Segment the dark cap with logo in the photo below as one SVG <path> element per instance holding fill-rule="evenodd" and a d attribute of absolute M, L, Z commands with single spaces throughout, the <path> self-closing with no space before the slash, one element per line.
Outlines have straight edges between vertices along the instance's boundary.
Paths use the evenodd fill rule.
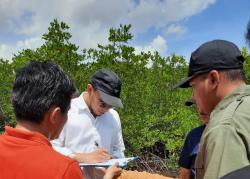
<path fill-rule="evenodd" d="M 95 89 L 99 91 L 101 99 L 106 103 L 111 106 L 116 107 L 123 107 L 123 105 L 120 98 L 121 85 L 122 85 L 121 81 L 117 74 L 116 74 L 110 70 L 106 69 L 101 69 L 97 71 L 96 71 L 94 75 L 91 78 L 90 82 L 93 86 Z"/>
<path fill-rule="evenodd" d="M 212 70 L 222 70 L 239 69 L 243 69 L 243 66 L 244 58 L 241 54 L 241 52 L 237 46 L 233 43 L 228 41 L 222 40 L 212 40 L 214 41 L 210 41 L 203 44 L 191 54 L 190 63 L 189 61 L 188 77 L 184 80 L 177 84 L 174 88 L 185 88 L 190 87 L 189 83 L 196 75 L 208 72 Z"/>

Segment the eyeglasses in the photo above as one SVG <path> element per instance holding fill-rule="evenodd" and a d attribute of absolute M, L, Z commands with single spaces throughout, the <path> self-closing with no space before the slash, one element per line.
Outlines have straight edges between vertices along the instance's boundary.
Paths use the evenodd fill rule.
<path fill-rule="evenodd" d="M 99 107 L 104 108 L 108 108 L 109 109 L 114 107 L 106 103 L 100 98 L 100 95 L 97 90 L 96 92 L 95 90 L 94 94 L 98 100 L 99 103 Z"/>
<path fill-rule="evenodd" d="M 99 99 L 99 106 L 102 108 L 112 108 L 112 106 L 104 102 L 103 100 Z"/>

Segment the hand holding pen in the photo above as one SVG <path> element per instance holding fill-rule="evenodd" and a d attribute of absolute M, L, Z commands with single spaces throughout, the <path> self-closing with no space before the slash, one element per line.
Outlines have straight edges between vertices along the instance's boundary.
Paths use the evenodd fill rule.
<path fill-rule="evenodd" d="M 81 163 L 81 162 L 84 163 L 98 163 L 105 162 L 110 159 L 111 159 L 111 156 L 106 149 L 102 148 L 100 148 L 97 142 L 95 142 L 96 150 L 92 152 L 88 153 L 74 153 L 74 159 Z"/>
<path fill-rule="evenodd" d="M 95 140 L 95 145 L 97 149 L 94 151 L 90 153 L 89 154 L 89 158 L 90 162 L 88 163 L 94 163 L 105 162 L 110 159 L 111 159 L 111 156 L 106 149 L 100 147 L 100 146 Z"/>

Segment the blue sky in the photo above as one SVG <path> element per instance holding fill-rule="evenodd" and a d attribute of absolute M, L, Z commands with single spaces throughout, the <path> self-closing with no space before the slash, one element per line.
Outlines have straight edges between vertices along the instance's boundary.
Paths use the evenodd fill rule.
<path fill-rule="evenodd" d="M 71 27 L 70 31 L 72 35 L 72 42 L 80 46 L 81 49 L 85 48 L 96 47 L 97 43 L 103 44 L 107 44 L 108 29 L 112 27 L 117 27 L 121 24 L 128 23 L 132 24 L 132 31 L 134 38 L 130 44 L 136 48 L 136 52 L 145 51 L 159 51 L 164 57 L 174 53 L 185 56 L 188 62 L 190 53 L 195 50 L 198 46 L 207 41 L 215 39 L 225 39 L 233 42 L 241 48 L 247 46 L 245 42 L 244 36 L 247 24 L 250 19 L 250 0 L 240 0 L 236 1 L 230 0 L 121 0 L 83 0 L 45 0 L 41 1 L 37 0 L 30 1 L 22 0 L 5 0 L 0 2 L 0 57 L 11 59 L 14 53 L 26 48 L 37 48 L 43 43 L 41 39 L 42 34 L 46 32 L 50 21 L 55 18 L 66 23 Z"/>
<path fill-rule="evenodd" d="M 250 18 L 250 1 L 244 0 L 237 1 L 219 0 L 201 13 L 194 16 L 190 18 L 185 22 L 183 22 L 186 26 L 188 30 L 178 41 L 176 38 L 170 38 L 172 39 L 169 43 L 169 52 L 175 52 L 179 54 L 188 54 L 196 48 L 205 41 L 216 39 L 223 39 L 228 40 L 233 42 L 241 48 L 246 46 L 245 39 L 246 26 Z"/>

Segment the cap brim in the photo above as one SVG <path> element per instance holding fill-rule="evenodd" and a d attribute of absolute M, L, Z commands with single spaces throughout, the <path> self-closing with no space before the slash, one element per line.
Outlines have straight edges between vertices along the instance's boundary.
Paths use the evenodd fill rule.
<path fill-rule="evenodd" d="M 120 98 L 115 97 L 107 94 L 103 92 L 100 90 L 98 90 L 99 93 L 102 100 L 109 105 L 113 107 L 116 107 L 123 108 L 123 105 Z"/>
<path fill-rule="evenodd" d="M 191 87 L 189 84 L 189 82 L 196 76 L 194 75 L 191 76 L 185 79 L 179 83 L 174 86 L 173 89 L 182 88 L 186 88 Z"/>

